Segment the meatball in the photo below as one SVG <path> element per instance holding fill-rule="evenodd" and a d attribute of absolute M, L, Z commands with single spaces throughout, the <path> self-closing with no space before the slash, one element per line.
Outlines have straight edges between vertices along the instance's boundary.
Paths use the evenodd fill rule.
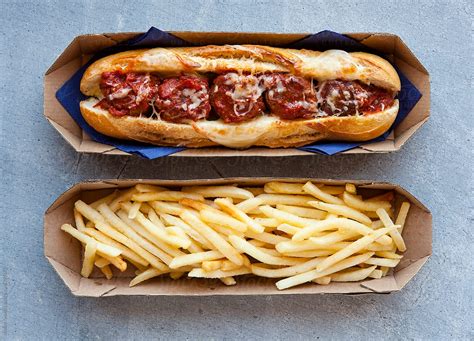
<path fill-rule="evenodd" d="M 282 119 L 312 118 L 317 113 L 316 97 L 314 89 L 310 81 L 300 77 L 292 75 L 279 73 L 260 76 L 267 90 L 266 95 L 266 100 L 272 114 L 276 115 Z"/>
<path fill-rule="evenodd" d="M 260 86 L 258 77 L 251 75 L 239 74 L 231 72 L 219 76 L 214 80 L 214 84 L 211 90 L 211 102 L 215 111 L 222 119 L 225 123 L 234 123 L 247 121 L 252 119 L 264 112 L 265 106 L 262 96 L 263 88 Z"/>
<path fill-rule="evenodd" d="M 137 116 L 148 111 L 152 102 L 157 95 L 158 89 L 159 79 L 152 75 L 145 73 L 138 73 L 132 72 L 128 73 L 124 73 L 120 71 L 115 71 L 111 72 L 103 72 L 100 84 L 101 91 L 105 98 L 96 105 L 109 111 L 113 116 L 121 116 L 128 115 Z"/>
<path fill-rule="evenodd" d="M 381 88 L 371 85 L 366 85 L 356 81 L 330 80 L 325 81 L 318 85 L 317 98 L 318 96 L 319 109 L 327 115 L 346 116 L 356 115 L 360 113 L 368 112 L 373 112 L 383 110 L 393 104 L 394 98 L 393 94 Z"/>
<path fill-rule="evenodd" d="M 211 109 L 209 101 L 209 88 L 207 79 L 201 78 L 194 76 L 180 76 L 182 77 L 169 78 L 164 80 L 158 89 L 158 96 L 155 105 L 162 119 L 169 122 L 180 123 L 189 120 L 195 121 L 207 118 Z"/>

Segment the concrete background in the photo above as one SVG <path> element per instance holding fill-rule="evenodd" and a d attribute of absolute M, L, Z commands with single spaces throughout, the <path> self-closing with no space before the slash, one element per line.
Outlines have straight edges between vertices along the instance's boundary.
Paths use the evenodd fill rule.
<path fill-rule="evenodd" d="M 14 2 L 2 0 L 0 17 L 1 137 L 1 250 L 1 332 L 4 339 L 142 339 L 152 337 L 167 339 L 287 339 L 379 339 L 473 339 L 473 235 L 472 74 L 473 68 L 472 7 L 469 1 L 428 2 L 386 1 L 336 3 L 332 1 L 283 2 L 263 1 L 176 1 L 147 3 L 138 1 L 82 1 L 66 3 L 62 1 Z M 43 73 L 74 36 L 85 33 L 146 30 L 152 25 L 168 30 L 303 32 L 330 29 L 337 31 L 387 31 L 400 35 L 429 70 L 432 78 L 432 118 L 399 152 L 387 155 L 362 155 L 327 157 L 318 155 L 296 158 L 258 159 L 237 158 L 216 160 L 167 158 L 149 161 L 128 157 L 77 154 L 44 119 L 42 113 L 42 85 Z M 114 178 L 120 174 L 124 178 L 189 178 L 256 175 L 282 175 L 387 180 L 401 184 L 422 200 L 434 213 L 434 255 L 404 291 L 389 295 L 348 296 L 171 298 L 127 297 L 95 299 L 74 298 L 43 256 L 42 215 L 53 199 L 77 181 L 92 178 Z"/>

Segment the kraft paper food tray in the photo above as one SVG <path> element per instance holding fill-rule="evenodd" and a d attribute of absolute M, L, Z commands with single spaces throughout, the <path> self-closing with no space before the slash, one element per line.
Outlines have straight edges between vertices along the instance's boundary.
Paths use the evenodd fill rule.
<path fill-rule="evenodd" d="M 77 152 L 128 155 L 112 146 L 99 143 L 94 141 L 86 134 L 80 128 L 55 98 L 55 93 L 90 57 L 98 51 L 133 37 L 143 32 L 129 33 L 89 34 L 75 37 L 69 45 L 60 55 L 45 74 L 44 87 L 44 114 L 53 127 L 64 137 Z M 371 143 L 343 152 L 344 153 L 383 153 L 399 150 L 404 143 L 426 122 L 429 116 L 430 96 L 430 85 L 428 72 L 400 37 L 393 34 L 383 33 L 343 33 L 359 41 L 365 45 L 389 56 L 391 60 L 411 82 L 415 85 L 422 95 L 420 100 L 405 119 L 397 126 L 392 134 L 384 141 Z M 275 45 L 287 44 L 303 38 L 310 33 L 281 34 L 275 33 L 203 32 L 169 32 L 174 35 L 192 43 L 201 44 L 252 44 Z M 280 156 L 311 155 L 312 153 L 292 148 L 285 149 L 252 148 L 245 150 L 235 150 L 222 147 L 214 148 L 187 149 L 171 155 L 176 156 L 212 157 L 221 156 Z"/>
<path fill-rule="evenodd" d="M 206 296 L 211 295 L 266 295 L 335 293 L 344 294 L 389 293 L 402 289 L 420 269 L 432 253 L 432 217 L 430 211 L 410 193 L 398 185 L 384 182 L 295 178 L 239 178 L 192 180 L 108 180 L 84 182 L 78 183 L 61 195 L 47 210 L 44 217 L 44 244 L 45 256 L 74 295 L 96 297 L 122 295 Z M 334 283 L 324 286 L 311 283 L 280 291 L 275 286 L 275 280 L 251 276 L 237 277 L 237 286 L 225 286 L 217 280 L 182 278 L 174 281 L 167 276 L 152 279 L 130 289 L 129 283 L 134 274 L 130 272 L 121 273 L 114 271 L 114 279 L 106 280 L 101 273 L 95 269 L 90 279 L 81 277 L 81 244 L 59 228 L 64 223 L 74 223 L 73 206 L 76 200 L 81 199 L 88 203 L 111 192 L 115 188 L 131 186 L 139 182 L 167 186 L 235 184 L 257 185 L 276 180 L 296 182 L 310 181 L 335 185 L 349 182 L 357 184 L 361 190 L 394 190 L 396 194 L 396 202 L 397 208 L 403 198 L 412 203 L 403 234 L 408 249 L 401 261 L 391 274 L 381 279 L 372 279 L 354 283 Z"/>

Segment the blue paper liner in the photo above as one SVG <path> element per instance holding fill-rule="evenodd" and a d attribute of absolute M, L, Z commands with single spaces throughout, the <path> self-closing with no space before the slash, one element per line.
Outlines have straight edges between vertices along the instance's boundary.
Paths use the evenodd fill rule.
<path fill-rule="evenodd" d="M 88 66 L 95 61 L 105 56 L 130 49 L 149 47 L 174 47 L 193 46 L 194 44 L 185 41 L 173 35 L 152 27 L 146 33 L 101 51 L 95 55 L 92 59 L 78 70 L 56 93 L 56 98 L 77 123 L 94 141 L 113 146 L 118 149 L 132 154 L 136 154 L 148 159 L 152 159 L 169 155 L 187 149 L 179 147 L 163 147 L 111 138 L 98 132 L 88 124 L 81 115 L 79 103 L 87 98 L 80 91 L 80 82 L 83 75 Z M 396 68 L 400 78 L 402 87 L 398 96 L 400 103 L 399 113 L 392 127 L 383 135 L 370 141 L 362 142 L 320 142 L 297 148 L 304 151 L 332 155 L 366 144 L 378 141 L 383 141 L 400 122 L 406 117 L 422 96 L 418 89 Z M 284 47 L 311 49 L 322 51 L 332 49 L 341 49 L 349 52 L 356 51 L 365 51 L 375 53 L 371 49 L 355 40 L 335 32 L 325 30 L 306 37 Z"/>

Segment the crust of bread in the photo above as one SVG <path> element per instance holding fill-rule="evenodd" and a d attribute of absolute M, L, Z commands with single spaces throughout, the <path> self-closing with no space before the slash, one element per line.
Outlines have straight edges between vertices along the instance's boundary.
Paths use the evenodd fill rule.
<path fill-rule="evenodd" d="M 81 90 L 86 96 L 101 97 L 99 85 L 102 72 L 120 70 L 126 72 L 152 72 L 167 76 L 175 75 L 183 73 L 200 73 L 213 72 L 220 73 L 233 70 L 256 73 L 261 72 L 286 72 L 320 81 L 330 79 L 359 80 L 368 84 L 373 84 L 397 93 L 400 89 L 400 80 L 396 71 L 390 63 L 381 57 L 372 54 L 360 52 L 349 53 L 339 50 L 318 51 L 289 49 L 255 45 L 228 45 L 218 46 L 211 45 L 199 47 L 171 48 L 157 48 L 127 51 L 105 57 L 93 63 L 86 71 L 81 81 Z"/>
<path fill-rule="evenodd" d="M 151 118 L 127 116 L 121 117 L 114 117 L 107 111 L 93 106 L 99 101 L 93 97 L 80 103 L 81 113 L 90 126 L 103 134 L 121 139 L 134 140 L 162 146 L 183 146 L 192 148 L 222 145 L 233 148 L 247 148 L 251 146 L 263 146 L 273 148 L 281 148 L 296 147 L 322 140 L 366 141 L 378 137 L 388 130 L 393 123 L 398 112 L 398 101 L 396 100 L 393 106 L 383 111 L 366 115 L 338 117 L 334 116 L 304 120 L 282 120 L 271 115 L 265 115 L 259 118 L 248 122 L 237 124 L 227 124 L 220 121 L 203 121 L 186 124 L 177 124 Z"/>

